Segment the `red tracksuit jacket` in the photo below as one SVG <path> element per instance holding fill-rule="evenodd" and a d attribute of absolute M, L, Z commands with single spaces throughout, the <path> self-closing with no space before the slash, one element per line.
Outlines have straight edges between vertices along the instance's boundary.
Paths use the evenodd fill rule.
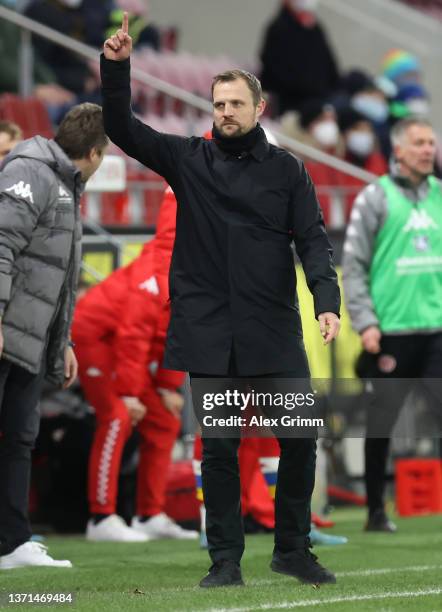
<path fill-rule="evenodd" d="M 115 359 L 114 380 L 115 392 L 120 396 L 138 397 L 147 406 L 161 401 L 156 392 L 157 388 L 175 389 L 183 383 L 184 373 L 161 369 L 165 340 L 170 316 L 168 274 L 175 233 L 176 211 L 176 201 L 172 190 L 168 188 L 161 206 L 155 238 L 146 243 L 140 255 L 130 264 L 117 270 L 104 280 L 89 290 L 79 301 L 76 308 L 72 330 L 72 336 L 75 343 L 85 343 L 89 346 L 93 343 L 103 344 L 103 350 L 112 350 Z"/>

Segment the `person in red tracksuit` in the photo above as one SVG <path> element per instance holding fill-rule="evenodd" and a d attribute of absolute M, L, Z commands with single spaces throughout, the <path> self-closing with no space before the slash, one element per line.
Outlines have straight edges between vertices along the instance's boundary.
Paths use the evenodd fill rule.
<path fill-rule="evenodd" d="M 160 212 L 156 237 L 145 245 L 140 256 L 129 265 L 117 270 L 102 282 L 90 289 L 79 301 L 75 312 L 72 333 L 79 365 L 80 381 L 87 399 L 96 411 L 96 427 L 89 465 L 89 488 L 88 493 L 91 516 L 85 537 L 90 540 L 135 542 L 164 537 L 191 539 L 199 537 L 197 532 L 184 530 L 162 512 L 165 502 L 166 474 L 171 458 L 171 452 L 180 428 L 179 418 L 184 399 L 176 390 L 183 384 L 184 373 L 164 370 L 161 366 L 169 317 L 168 272 L 175 233 L 176 200 L 170 187 L 166 192 Z M 123 448 L 134 427 L 138 428 L 141 440 L 137 482 L 136 514 L 130 527 L 115 513 L 119 472 Z"/>

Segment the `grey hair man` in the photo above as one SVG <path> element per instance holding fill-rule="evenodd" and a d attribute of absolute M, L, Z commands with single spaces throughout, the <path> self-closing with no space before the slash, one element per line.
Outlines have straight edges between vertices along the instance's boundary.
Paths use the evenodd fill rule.
<path fill-rule="evenodd" d="M 442 421 L 441 390 L 437 382 L 442 376 L 442 237 L 442 186 L 433 174 L 436 151 L 436 138 L 431 124 L 425 119 L 411 117 L 398 122 L 392 129 L 391 135 L 394 157 L 390 173 L 369 185 L 357 196 L 352 212 L 344 246 L 343 273 L 345 299 L 354 329 L 360 334 L 363 350 L 358 363 L 358 372 L 362 377 L 371 379 L 375 390 L 376 403 L 368 413 L 365 447 L 365 479 L 367 492 L 368 514 L 366 530 L 392 532 L 397 529 L 384 512 L 385 475 L 390 435 L 409 389 L 403 379 L 421 378 L 432 407 L 436 409 L 436 418 Z"/>

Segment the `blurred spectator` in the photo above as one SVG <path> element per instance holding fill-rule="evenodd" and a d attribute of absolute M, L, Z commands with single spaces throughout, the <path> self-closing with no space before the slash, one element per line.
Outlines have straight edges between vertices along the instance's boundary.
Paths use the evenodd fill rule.
<path fill-rule="evenodd" d="M 415 56 L 404 50 L 393 49 L 384 56 L 381 66 L 383 77 L 391 82 L 396 89 L 395 93 L 391 97 L 389 108 L 390 118 L 390 128 L 398 121 L 410 117 L 427 117 L 430 113 L 430 108 L 429 95 L 423 85 L 423 74 L 421 65 L 419 61 Z M 435 172 L 436 176 L 441 176 L 441 171 L 442 153 L 438 147 L 436 157 Z"/>
<path fill-rule="evenodd" d="M 385 94 L 371 76 L 364 72 L 359 70 L 351 70 L 341 81 L 341 86 L 348 95 L 351 106 L 357 111 L 363 114 L 372 122 L 376 124 L 381 124 L 387 120 L 389 113 L 388 104 Z"/>
<path fill-rule="evenodd" d="M 20 74 L 19 63 L 19 57 L 21 40 L 20 35 L 20 28 L 5 19 L 0 21 L 0 93 L 6 92 L 15 94 L 19 92 L 19 78 Z M 37 51 L 34 55 L 34 63 L 33 80 L 35 84 L 34 95 L 44 102 L 54 105 L 63 104 L 74 101 L 74 97 L 72 93 L 61 87 L 55 84 L 56 76 L 53 70 L 42 60 Z M 0 0 L 0 5 L 11 8 L 10 3 L 6 0 Z"/>
<path fill-rule="evenodd" d="M 380 151 L 377 139 L 372 125 L 365 116 L 350 108 L 340 110 L 338 121 L 341 132 L 344 139 L 345 151 L 344 157 L 346 161 L 363 169 L 378 175 L 384 175 L 388 170 L 388 163 Z M 341 173 L 338 183 L 342 186 L 342 194 L 343 208 L 345 221 L 348 221 L 355 197 L 364 186 L 365 182 L 355 177 Z"/>
<path fill-rule="evenodd" d="M 381 67 L 383 77 L 389 80 L 394 86 L 396 90 L 394 94 L 391 98 L 390 112 L 393 122 L 407 117 L 411 115 L 427 115 L 429 111 L 428 96 L 422 84 L 423 79 L 422 70 L 419 60 L 411 54 L 403 50 L 394 49 L 387 53 L 382 60 Z"/>
<path fill-rule="evenodd" d="M 382 58 L 381 68 L 382 74 L 391 81 L 399 88 L 404 85 L 410 83 L 422 83 L 422 69 L 419 60 L 413 55 L 406 51 L 398 49 L 392 49 Z"/>
<path fill-rule="evenodd" d="M 331 154 L 337 154 L 339 146 L 339 129 L 336 118 L 336 113 L 333 106 L 320 99 L 312 99 L 302 105 L 301 110 L 297 113 L 286 113 L 282 120 L 282 129 L 289 136 L 309 145 Z"/>
<path fill-rule="evenodd" d="M 380 144 L 382 153 L 387 160 L 391 152 L 390 138 L 389 136 L 391 128 L 389 114 L 389 106 L 385 92 L 379 83 L 372 78 L 371 76 L 360 70 L 351 70 L 341 81 L 341 86 L 343 90 L 348 97 L 348 101 L 344 108 L 349 105 L 356 111 L 365 116 L 371 123 L 375 131 Z M 397 89 L 393 86 L 389 93 L 396 93 Z"/>
<path fill-rule="evenodd" d="M 123 11 L 127 11 L 129 15 L 129 31 L 135 47 L 147 46 L 159 51 L 160 45 L 160 34 L 157 28 L 149 22 L 149 5 L 148 0 L 80 0 L 78 7 L 83 19 L 84 42 L 98 48 L 102 46 L 104 40 L 113 34 L 121 26 Z"/>
<path fill-rule="evenodd" d="M 326 153 L 342 157 L 344 153 L 343 141 L 340 135 L 334 107 L 321 100 L 312 100 L 304 105 L 298 114 L 286 113 L 282 121 L 283 131 L 289 136 L 303 143 L 314 147 Z M 315 185 L 316 190 L 326 223 L 343 223 L 345 217 L 337 211 L 343 210 L 344 204 L 341 187 L 346 184 L 346 175 L 327 165 L 307 158 L 305 161 L 305 165 Z"/>
<path fill-rule="evenodd" d="M 69 50 L 39 36 L 33 36 L 33 45 L 45 63 L 51 67 L 55 74 L 55 81 L 64 88 L 74 93 L 77 97 L 77 101 L 88 101 L 99 102 L 100 98 L 97 78 L 91 70 L 86 60 Z M 74 39 L 85 42 L 85 22 L 81 9 L 82 0 L 34 0 L 25 11 L 26 16 L 43 24 Z"/>
<path fill-rule="evenodd" d="M 345 149 L 345 159 L 351 163 L 360 167 L 370 172 L 380 175 L 384 174 L 388 169 L 387 161 L 379 151 L 377 139 L 372 125 L 363 114 L 362 114 L 350 108 L 340 110 L 338 117 L 338 121 L 339 127 L 344 139 Z M 363 183 L 358 180 L 358 184 L 362 187 Z"/>
<path fill-rule="evenodd" d="M 82 16 L 83 22 L 83 41 L 89 45 L 100 49 L 106 36 L 106 30 L 108 26 L 111 13 L 115 6 L 114 0 L 83 0 L 79 2 L 79 10 Z"/>
<path fill-rule="evenodd" d="M 4 159 L 15 146 L 17 144 L 22 140 L 22 131 L 20 127 L 16 124 L 10 121 L 0 121 L 0 162 Z"/>
<path fill-rule="evenodd" d="M 334 109 L 331 105 L 325 104 L 321 101 L 311 101 L 301 109 L 300 116 L 300 125 L 307 133 L 310 137 L 314 146 L 320 149 L 332 154 L 336 153 L 339 140 L 339 129 L 336 120 L 336 114 Z"/>
<path fill-rule="evenodd" d="M 400 87 L 396 96 L 392 101 L 390 105 L 390 113 L 393 121 L 408 117 L 412 115 L 426 117 L 429 115 L 430 109 L 429 97 L 427 91 L 418 83 L 409 83 Z"/>
<path fill-rule="evenodd" d="M 274 94 L 277 99 L 277 115 L 281 114 L 288 110 L 299 109 L 306 100 L 313 98 L 326 98 L 338 86 L 339 76 L 336 61 L 324 32 L 316 17 L 317 0 L 285 0 L 278 14 L 268 27 L 265 33 L 263 48 L 261 52 L 262 68 L 261 78 L 263 89 Z"/>
<path fill-rule="evenodd" d="M 288 113 L 283 117 L 282 125 L 285 133 L 289 136 L 329 154 L 340 157 L 353 164 L 376 174 L 384 174 L 388 168 L 387 162 L 379 150 L 377 138 L 371 123 L 365 116 L 350 107 L 342 108 L 337 117 L 335 109 L 321 100 L 312 100 L 300 110 L 297 121 L 292 113 Z M 365 185 L 363 181 L 322 163 L 307 159 L 305 165 L 315 185 L 326 223 L 336 225 L 342 224 L 348 220 L 355 195 Z"/>

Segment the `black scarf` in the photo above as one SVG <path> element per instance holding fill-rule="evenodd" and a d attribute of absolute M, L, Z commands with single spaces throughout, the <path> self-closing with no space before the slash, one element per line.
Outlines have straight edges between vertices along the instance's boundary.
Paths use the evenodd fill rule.
<path fill-rule="evenodd" d="M 212 135 L 217 146 L 224 152 L 229 154 L 236 155 L 246 152 L 250 152 L 259 141 L 263 138 L 265 138 L 265 134 L 259 122 L 255 127 L 245 134 L 237 137 L 227 137 L 220 133 L 220 132 L 213 124 Z"/>

